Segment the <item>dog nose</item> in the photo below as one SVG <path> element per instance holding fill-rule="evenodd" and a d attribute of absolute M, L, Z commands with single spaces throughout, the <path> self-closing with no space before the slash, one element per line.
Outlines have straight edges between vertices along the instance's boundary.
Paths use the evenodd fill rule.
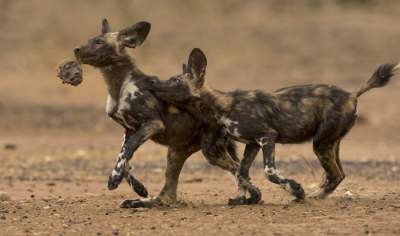
<path fill-rule="evenodd" d="M 81 48 L 75 47 L 77 48 L 73 48 L 75 49 L 73 50 L 75 54 L 79 53 L 80 49 Z"/>
<path fill-rule="evenodd" d="M 75 72 L 74 75 L 75 77 L 80 75 L 80 73 L 79 72 Z"/>

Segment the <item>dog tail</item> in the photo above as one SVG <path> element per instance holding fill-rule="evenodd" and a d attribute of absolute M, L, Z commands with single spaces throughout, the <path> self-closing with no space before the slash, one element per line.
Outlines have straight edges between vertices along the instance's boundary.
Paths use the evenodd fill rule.
<path fill-rule="evenodd" d="M 400 63 L 396 64 L 387 63 L 379 66 L 368 81 L 367 82 L 367 83 L 362 86 L 361 86 L 359 90 L 353 93 L 354 96 L 357 97 L 361 96 L 364 93 L 368 91 L 373 88 L 377 88 L 385 86 L 390 80 L 396 70 L 400 69 Z"/>

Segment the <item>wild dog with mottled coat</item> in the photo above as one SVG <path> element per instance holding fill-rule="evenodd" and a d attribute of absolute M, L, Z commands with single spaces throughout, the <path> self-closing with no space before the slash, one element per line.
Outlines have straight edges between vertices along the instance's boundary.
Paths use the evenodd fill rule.
<path fill-rule="evenodd" d="M 58 64 L 57 69 L 57 77 L 61 80 L 63 84 L 68 84 L 72 86 L 77 86 L 81 84 L 83 80 L 83 71 L 80 62 L 75 59 L 68 58 L 68 59 L 63 60 Z M 128 164 L 126 167 L 127 171 L 124 172 L 124 177 L 127 182 L 138 195 L 144 197 L 148 197 L 148 192 L 144 185 L 137 179 L 133 175 L 130 170 L 132 169 Z"/>
<path fill-rule="evenodd" d="M 155 94 L 159 98 L 167 102 L 172 103 L 196 116 L 204 122 L 217 124 L 224 129 L 228 136 L 246 144 L 244 155 L 240 165 L 238 176 L 248 179 L 250 167 L 260 149 L 263 151 L 264 170 L 267 177 L 272 183 L 278 184 L 298 199 L 302 199 L 306 196 L 301 185 L 294 180 L 286 178 L 279 173 L 275 165 L 275 143 L 300 143 L 309 140 L 313 140 L 313 149 L 326 173 L 325 179 L 317 192 L 313 193 L 312 197 L 323 198 L 333 192 L 345 177 L 339 157 L 339 147 L 341 139 L 345 136 L 352 127 L 357 117 L 357 105 L 358 97 L 368 90 L 386 85 L 399 65 L 393 64 L 383 64 L 375 72 L 369 81 L 356 92 L 348 92 L 336 86 L 319 84 L 293 86 L 277 90 L 271 94 L 259 90 L 251 91 L 236 90 L 231 92 L 222 92 L 208 87 L 205 78 L 207 62 L 206 57 L 200 49 L 193 49 L 188 60 L 188 65 L 183 67 L 183 73 L 165 81 L 154 79 L 151 84 L 147 85 Z M 249 203 L 241 197 L 236 201 L 240 203 Z"/>
<path fill-rule="evenodd" d="M 148 90 L 142 88 L 141 84 L 156 77 L 144 74 L 135 64 L 131 56 L 127 53 L 126 48 L 134 48 L 141 45 L 146 38 L 150 30 L 150 24 L 146 22 L 140 22 L 118 32 L 112 32 L 106 18 L 102 23 L 102 33 L 91 39 L 81 47 L 74 49 L 75 55 L 80 62 L 93 66 L 101 71 L 107 86 L 108 93 L 107 106 L 107 114 L 126 129 L 123 145 L 115 166 L 109 178 L 108 185 L 109 189 L 115 189 L 124 177 L 128 162 L 139 147 L 149 139 L 161 144 L 168 146 L 168 151 L 166 177 L 166 183 L 157 198 L 148 200 L 127 200 L 120 206 L 129 207 L 151 206 L 163 202 L 176 201 L 176 192 L 179 175 L 185 161 L 192 153 L 197 152 L 201 147 L 204 154 L 211 164 L 216 165 L 235 174 L 239 165 L 234 143 L 230 139 L 226 139 L 223 135 L 219 135 L 218 130 L 211 130 L 204 126 L 202 122 L 197 121 L 193 116 L 159 100 Z M 246 189 L 256 200 L 260 195 L 259 190 L 251 185 L 246 185 Z"/>

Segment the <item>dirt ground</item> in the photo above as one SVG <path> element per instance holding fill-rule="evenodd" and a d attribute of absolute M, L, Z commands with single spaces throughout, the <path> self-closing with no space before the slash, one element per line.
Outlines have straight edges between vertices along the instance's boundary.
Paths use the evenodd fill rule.
<path fill-rule="evenodd" d="M 113 4 L 109 1 L 18 1 L 0 0 L 0 60 L 0 206 L 0 235 L 354 235 L 400 235 L 400 142 L 399 75 L 387 87 L 369 92 L 361 97 L 358 108 L 360 115 L 358 123 L 342 142 L 341 157 L 347 178 L 328 199 L 296 202 L 283 190 L 267 181 L 263 174 L 260 155 L 250 173 L 254 183 L 262 189 L 263 203 L 252 206 L 228 206 L 226 201 L 236 193 L 235 182 L 231 175 L 208 164 L 201 154 L 197 153 L 187 161 L 181 176 L 178 192 L 180 204 L 152 209 L 120 209 L 119 204 L 125 199 L 139 199 L 124 181 L 115 191 L 107 191 L 107 180 L 122 142 L 122 129 L 107 118 L 105 112 L 106 91 L 100 73 L 86 66 L 84 83 L 77 88 L 62 85 L 55 76 L 55 63 L 71 54 L 71 49 L 97 33 L 102 17 L 107 16 L 116 29 L 140 20 L 152 21 L 152 30 L 145 44 L 133 52 L 138 65 L 146 72 L 166 78 L 177 73 L 192 47 L 201 47 L 209 57 L 208 77 L 211 86 L 224 90 L 263 88 L 268 91 L 288 85 L 307 83 L 332 83 L 352 91 L 366 81 L 375 68 L 383 62 L 400 61 L 398 46 L 400 31 L 398 25 L 400 6 L 398 1 L 328 1 L 310 0 L 288 1 L 177 1 L 123 1 Z M 308 193 L 316 189 L 322 178 L 322 170 L 312 151 L 311 144 L 277 145 L 278 167 L 283 174 L 301 182 Z M 149 141 L 139 149 L 132 160 L 137 176 L 147 187 L 151 196 L 156 196 L 164 182 L 166 148 Z"/>
<path fill-rule="evenodd" d="M 135 199 L 139 197 L 124 183 L 115 191 L 109 192 L 106 187 L 107 177 L 112 167 L 115 154 L 118 150 L 120 135 L 116 132 L 101 136 L 81 133 L 59 132 L 37 138 L 35 132 L 22 137 L 20 135 L 1 137 L 1 143 L 8 144 L 7 149 L 0 152 L 2 160 L 0 171 L 2 176 L 0 202 L 0 219 L 1 235 L 146 235 L 151 234 L 174 235 L 321 235 L 398 235 L 400 231 L 399 217 L 400 211 L 400 162 L 393 157 L 399 150 L 399 146 L 379 143 L 376 148 L 369 149 L 373 143 L 369 142 L 358 144 L 357 135 L 367 135 L 368 128 L 359 126 L 354 130 L 356 134 L 344 141 L 343 158 L 347 178 L 330 198 L 320 201 L 308 199 L 301 203 L 293 202 L 291 197 L 283 190 L 267 181 L 263 175 L 260 160 L 253 169 L 252 174 L 255 184 L 262 188 L 263 196 L 263 203 L 255 206 L 227 206 L 227 199 L 235 195 L 235 186 L 233 178 L 227 173 L 209 165 L 199 154 L 188 160 L 180 180 L 179 199 L 183 202 L 173 206 L 154 209 L 119 209 L 118 204 L 125 199 Z M 310 145 L 299 145 L 295 146 L 279 146 L 278 151 L 279 161 L 278 166 L 284 174 L 302 182 L 308 193 L 317 188 L 322 172 L 310 150 Z M 164 180 L 163 176 L 165 148 L 149 142 L 138 152 L 134 159 L 137 176 L 146 184 L 152 196 L 156 195 L 160 189 Z"/>

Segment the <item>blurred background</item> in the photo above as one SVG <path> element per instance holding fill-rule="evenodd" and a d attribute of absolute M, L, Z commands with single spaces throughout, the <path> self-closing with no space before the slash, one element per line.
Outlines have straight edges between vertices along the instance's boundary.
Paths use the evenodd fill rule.
<path fill-rule="evenodd" d="M 106 94 L 105 87 L 99 72 L 87 66 L 84 67 L 84 83 L 77 88 L 62 85 L 56 76 L 55 69 L 59 61 L 72 55 L 72 49 L 99 33 L 101 18 L 107 17 L 115 31 L 141 20 L 152 22 L 151 33 L 143 46 L 131 52 L 137 63 L 144 72 L 166 78 L 180 72 L 181 64 L 185 62 L 192 47 L 201 47 L 209 59 L 208 78 L 211 85 L 222 90 L 243 89 L 263 89 L 271 91 L 283 86 L 306 83 L 332 83 L 350 90 L 355 89 L 368 78 L 380 63 L 400 61 L 398 47 L 400 36 L 399 18 L 400 2 L 392 0 L 339 0 L 325 1 L 321 0 L 221 1 L 136 1 L 128 0 L 112 1 L 90 0 L 86 1 L 72 0 L 34 0 L 30 1 L 0 0 L 0 73 L 1 77 L 0 94 L 0 129 L 19 131 L 24 127 L 28 128 L 96 130 L 100 132 L 114 126 L 106 117 L 104 113 Z M 374 127 L 400 131 L 397 91 L 400 83 L 395 80 L 388 88 L 376 90 L 362 97 L 360 104 L 360 112 L 368 123 Z M 392 136 L 399 140 L 397 132 Z"/>
<path fill-rule="evenodd" d="M 85 81 L 78 89 L 62 85 L 56 76 L 55 69 L 59 61 L 72 55 L 72 49 L 99 33 L 101 18 L 107 17 L 115 31 L 141 20 L 152 22 L 152 30 L 144 46 L 131 51 L 139 66 L 144 72 L 166 78 L 180 72 L 181 64 L 186 61 L 188 54 L 193 47 L 200 47 L 206 52 L 209 62 L 208 77 L 211 85 L 222 90 L 263 88 L 270 91 L 283 86 L 305 83 L 332 83 L 350 90 L 355 89 L 369 77 L 372 72 L 380 63 L 400 61 L 400 56 L 397 49 L 400 37 L 399 17 L 400 2 L 392 0 L 377 1 L 371 0 L 345 0 L 325 1 L 321 0 L 221 1 L 139 1 L 123 0 L 119 1 L 39 0 L 26 1 L 0 0 L 0 73 L 1 77 L 0 94 L 0 129 L 21 131 L 21 128 L 43 128 L 91 130 L 102 131 L 114 126 L 104 115 L 106 92 L 100 73 L 89 67 L 84 67 Z M 396 117 L 399 116 L 397 100 L 399 84 L 396 80 L 385 89 L 376 90 L 361 99 L 360 110 L 370 124 L 376 127 L 383 125 L 390 130 L 400 130 Z"/>

